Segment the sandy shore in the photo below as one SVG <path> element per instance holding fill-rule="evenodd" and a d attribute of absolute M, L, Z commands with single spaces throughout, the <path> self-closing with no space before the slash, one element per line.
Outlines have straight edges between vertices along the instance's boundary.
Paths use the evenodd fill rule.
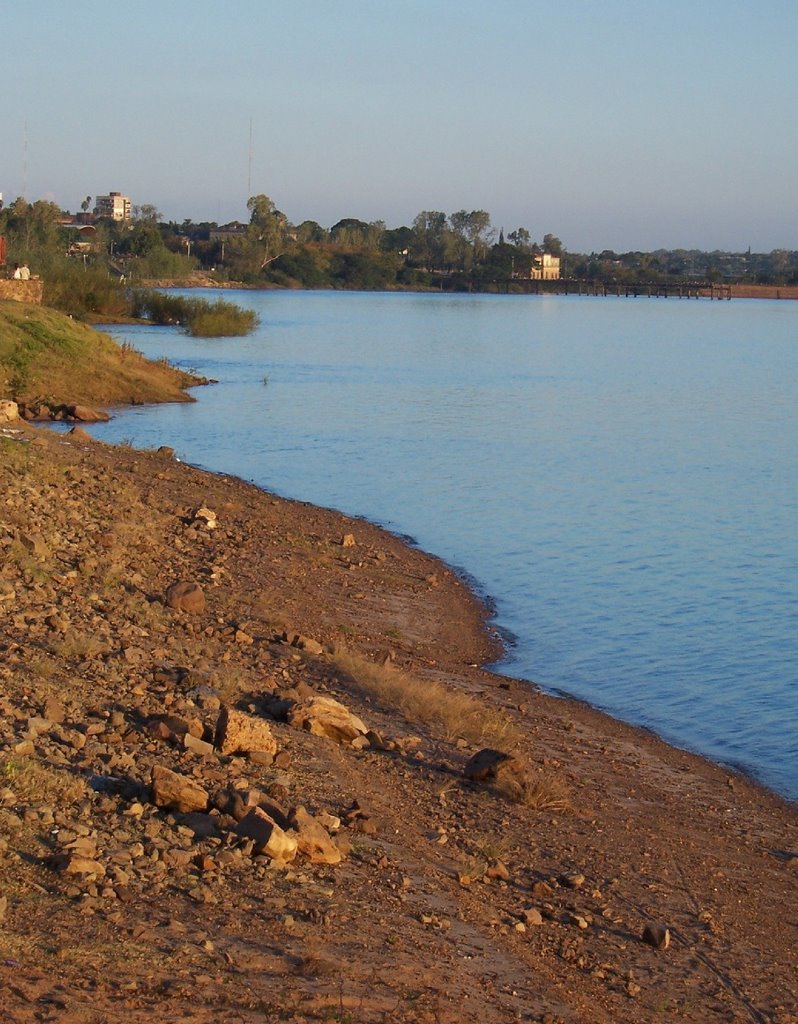
<path fill-rule="evenodd" d="M 267 494 L 238 480 L 193 470 L 167 457 L 27 428 L 7 430 L 0 454 L 0 624 L 0 971 L 6 1020 L 243 1022 L 340 1020 L 437 1022 L 798 1021 L 795 972 L 798 821 L 795 808 L 747 780 L 578 703 L 558 699 L 479 667 L 497 653 L 483 607 L 448 567 L 367 523 Z M 307 853 L 283 864 L 242 836 L 230 793 L 256 802 L 298 835 L 296 807 L 308 809 L 343 859 L 314 864 Z M 285 711 L 321 697 L 335 698 L 370 730 L 343 744 L 300 728 Z M 224 753 L 212 742 L 221 704 L 269 727 L 277 754 Z M 482 745 L 513 753 L 523 788 L 467 780 L 462 769 Z M 157 803 L 152 770 L 169 769 L 206 795 L 207 804 L 191 811 Z M 434 714 L 444 695 L 469 695 L 486 730 L 482 739 L 465 711 L 461 723 Z M 170 608 L 164 596 L 176 580 L 199 585 L 205 606 L 192 611 Z M 427 707 L 403 699 L 411 682 L 428 687 Z M 669 945 L 655 948 L 667 928 Z"/>

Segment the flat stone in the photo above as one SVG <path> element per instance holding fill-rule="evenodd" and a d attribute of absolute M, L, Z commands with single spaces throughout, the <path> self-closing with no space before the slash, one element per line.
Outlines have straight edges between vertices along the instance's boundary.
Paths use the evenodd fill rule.
<path fill-rule="evenodd" d="M 188 731 L 183 735 L 183 745 L 185 749 L 201 756 L 211 756 L 214 752 L 214 748 L 212 744 L 196 737 Z"/>
<path fill-rule="evenodd" d="M 208 793 L 198 784 L 192 780 L 160 765 L 156 765 L 152 767 L 151 782 L 152 799 L 156 806 L 175 810 L 186 813 L 194 811 L 204 811 L 208 808 L 209 800 Z"/>
<path fill-rule="evenodd" d="M 293 727 L 305 730 L 314 735 L 325 736 L 342 745 L 348 745 L 359 736 L 365 736 L 368 730 L 366 725 L 339 702 L 329 697 L 316 696 L 295 704 L 288 712 L 288 721 Z"/>

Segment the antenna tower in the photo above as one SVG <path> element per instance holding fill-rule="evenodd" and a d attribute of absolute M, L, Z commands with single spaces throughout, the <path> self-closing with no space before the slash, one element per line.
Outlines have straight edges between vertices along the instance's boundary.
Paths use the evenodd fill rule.
<path fill-rule="evenodd" d="M 249 128 L 249 139 L 248 162 L 248 172 L 247 195 L 247 199 L 251 198 L 252 192 L 251 182 L 252 160 L 252 136 L 253 132 L 252 117 L 250 117 Z"/>

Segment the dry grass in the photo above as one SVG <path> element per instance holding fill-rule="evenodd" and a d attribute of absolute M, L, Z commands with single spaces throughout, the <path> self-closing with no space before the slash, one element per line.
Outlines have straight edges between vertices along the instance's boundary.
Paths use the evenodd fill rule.
<path fill-rule="evenodd" d="M 59 770 L 33 758 L 17 756 L 10 756 L 0 762 L 0 783 L 12 790 L 18 800 L 26 802 L 58 803 L 64 805 L 76 802 L 87 794 L 87 788 L 84 780 L 71 774 L 66 770 Z"/>
<path fill-rule="evenodd" d="M 252 687 L 252 679 L 248 677 L 240 667 L 233 665 L 221 665 L 214 669 L 210 676 L 209 683 L 216 691 L 221 701 L 227 704 L 234 705 L 244 693 L 250 692 Z"/>
<path fill-rule="evenodd" d="M 548 810 L 562 813 L 569 812 L 572 808 L 569 789 L 564 781 L 558 777 L 540 773 L 530 778 L 524 788 L 522 799 L 523 804 L 533 810 Z"/>
<path fill-rule="evenodd" d="M 54 644 L 52 649 L 53 653 L 57 658 L 68 661 L 77 660 L 89 660 L 97 657 L 106 652 L 108 646 L 94 635 L 73 629 L 59 642 Z"/>
<path fill-rule="evenodd" d="M 427 725 L 447 740 L 462 738 L 472 744 L 489 744 L 505 748 L 516 745 L 520 738 L 512 721 L 507 715 L 467 694 L 455 691 L 436 681 L 419 679 L 401 671 L 391 664 L 378 665 L 350 652 L 343 651 L 335 653 L 334 664 L 351 678 L 360 689 L 376 697 L 386 708 L 399 710 L 409 722 Z"/>

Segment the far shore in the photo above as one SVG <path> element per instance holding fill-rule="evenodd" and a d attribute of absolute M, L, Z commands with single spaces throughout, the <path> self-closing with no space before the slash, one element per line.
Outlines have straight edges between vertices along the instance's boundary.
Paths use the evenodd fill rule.
<path fill-rule="evenodd" d="M 140 287 L 165 289 L 172 288 L 189 289 L 193 288 L 226 289 L 257 291 L 274 291 L 289 290 L 276 285 L 249 285 L 241 282 L 217 281 L 210 272 L 197 272 L 182 280 L 164 279 L 146 279 L 140 282 Z M 798 299 L 798 285 L 733 284 L 728 285 L 732 299 L 776 299 L 793 300 Z M 419 289 L 408 288 L 406 289 L 392 289 L 392 291 L 419 291 Z M 423 293 L 436 293 L 438 289 L 430 288 Z M 578 287 L 580 282 L 576 279 L 568 283 Z M 472 294 L 495 294 L 494 292 L 479 291 Z M 592 284 L 583 280 L 582 285 Z"/>

